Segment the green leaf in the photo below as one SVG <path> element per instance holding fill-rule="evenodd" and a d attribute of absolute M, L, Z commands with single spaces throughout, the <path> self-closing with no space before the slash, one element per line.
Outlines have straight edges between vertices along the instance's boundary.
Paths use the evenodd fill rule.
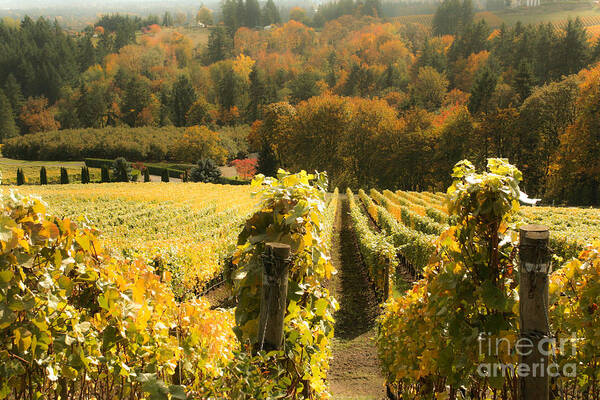
<path fill-rule="evenodd" d="M 3 270 L 5 271 L 0 271 L 0 282 L 1 282 L 5 283 L 10 282 L 14 275 L 14 272 L 10 270 Z"/>
<path fill-rule="evenodd" d="M 318 316 L 323 317 L 327 308 L 328 303 L 326 299 L 322 298 L 320 298 L 315 302 L 314 306 L 315 310 L 315 314 Z"/>
<path fill-rule="evenodd" d="M 187 399 L 187 395 L 185 391 L 185 387 L 180 385 L 172 385 L 170 386 L 169 387 L 169 392 L 173 400 L 174 399 L 183 400 Z"/>

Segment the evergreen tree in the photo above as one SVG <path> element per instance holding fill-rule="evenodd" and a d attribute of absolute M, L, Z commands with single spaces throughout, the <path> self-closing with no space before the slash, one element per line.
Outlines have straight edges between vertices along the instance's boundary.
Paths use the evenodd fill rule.
<path fill-rule="evenodd" d="M 235 24 L 234 29 L 230 30 L 231 37 L 233 37 L 239 28 L 246 25 L 246 5 L 245 0 L 234 0 L 235 5 L 234 8 Z"/>
<path fill-rule="evenodd" d="M 90 67 L 96 64 L 98 60 L 97 55 L 96 49 L 93 44 L 91 35 L 85 35 L 78 43 L 78 58 L 79 68 L 80 72 L 84 72 Z"/>
<path fill-rule="evenodd" d="M 381 76 L 379 82 L 379 88 L 383 90 L 391 88 L 397 90 L 401 90 L 406 88 L 408 81 L 408 77 L 400 69 L 396 64 L 392 64 L 387 67 L 385 71 Z"/>
<path fill-rule="evenodd" d="M 382 5 L 380 0 L 365 0 L 364 4 L 360 10 L 360 14 L 363 15 L 375 17 L 382 17 Z"/>
<path fill-rule="evenodd" d="M 245 15 L 246 19 L 245 24 L 247 27 L 252 28 L 259 26 L 261 22 L 261 13 L 260 6 L 257 0 L 246 0 L 245 9 Z"/>
<path fill-rule="evenodd" d="M 142 110 L 148 105 L 151 93 L 148 84 L 140 78 L 133 76 L 127 85 L 121 107 L 121 111 L 123 116 L 123 120 L 129 125 L 133 127 L 138 125 L 138 117 Z"/>
<path fill-rule="evenodd" d="M 262 76 L 255 63 L 249 75 L 249 79 L 250 83 L 249 88 L 249 101 L 246 112 L 246 119 L 250 124 L 260 118 L 260 109 L 265 102 L 266 94 L 265 85 Z"/>
<path fill-rule="evenodd" d="M 40 170 L 40 185 L 47 185 L 48 183 L 47 176 L 47 172 L 45 167 L 43 165 Z"/>
<path fill-rule="evenodd" d="M 257 172 L 262 174 L 266 176 L 276 176 L 277 171 L 279 167 L 279 163 L 277 159 L 275 154 L 269 145 L 265 143 L 261 148 L 259 152 L 258 159 Z"/>
<path fill-rule="evenodd" d="M 447 59 L 446 52 L 442 49 L 438 49 L 434 46 L 429 38 L 425 38 L 419 57 L 415 65 L 417 72 L 419 68 L 429 66 L 435 68 L 439 73 L 446 71 L 447 65 Z"/>
<path fill-rule="evenodd" d="M 552 77 L 560 78 L 560 76 L 556 76 L 557 65 L 560 61 L 557 51 L 557 44 L 559 41 L 557 36 L 557 32 L 554 28 L 551 23 L 539 25 L 536 34 L 536 38 L 533 53 L 534 62 L 532 63 L 536 80 L 541 83 L 545 83 L 554 78 Z"/>
<path fill-rule="evenodd" d="M 514 81 L 514 85 L 515 89 L 520 96 L 521 102 L 525 100 L 530 95 L 532 90 L 535 85 L 535 78 L 531 64 L 522 60 L 515 74 Z"/>
<path fill-rule="evenodd" d="M 89 169 L 85 166 L 83 166 L 81 170 L 81 182 L 82 184 L 86 184 L 90 183 L 90 178 Z"/>
<path fill-rule="evenodd" d="M 69 184 L 69 180 L 67 168 L 61 167 L 60 172 L 60 183 L 63 184 Z"/>
<path fill-rule="evenodd" d="M 433 30 L 435 35 L 455 35 L 473 22 L 474 14 L 472 0 L 444 0 L 437 9 L 433 21 Z"/>
<path fill-rule="evenodd" d="M 161 182 L 169 182 L 170 180 L 169 172 L 168 169 L 164 168 L 161 173 Z"/>
<path fill-rule="evenodd" d="M 186 115 L 193 103 L 196 101 L 197 97 L 195 90 L 188 78 L 184 75 L 180 75 L 173 87 L 171 99 L 172 99 L 173 121 L 176 126 L 186 126 Z"/>
<path fill-rule="evenodd" d="M 345 85 L 343 88 L 343 94 L 346 96 L 352 96 L 367 97 L 371 95 L 376 86 L 376 79 L 372 69 L 356 63 L 351 66 L 349 75 Z"/>
<path fill-rule="evenodd" d="M 17 169 L 17 174 L 16 178 L 17 182 L 17 185 L 24 185 L 25 181 L 24 173 L 22 169 L 18 168 L 20 169 Z"/>
<path fill-rule="evenodd" d="M 239 26 L 236 16 L 236 0 L 225 0 L 222 5 L 222 20 L 226 28 L 226 33 L 232 38 Z M 213 32 L 213 33 L 218 29 L 222 29 L 221 27 L 217 27 Z M 209 46 L 210 44 L 210 36 L 209 38 Z"/>
<path fill-rule="evenodd" d="M 18 132 L 13 113 L 9 99 L 5 96 L 3 91 L 0 89 L 0 143 L 4 142 L 8 138 L 16 136 Z"/>
<path fill-rule="evenodd" d="M 164 13 L 162 20 L 162 26 L 169 27 L 170 27 L 174 25 L 174 21 L 173 17 L 171 13 L 167 11 L 167 12 Z"/>
<path fill-rule="evenodd" d="M 159 124 L 161 126 L 167 126 L 172 125 L 172 107 L 170 95 L 164 90 L 162 90 L 160 96 Z"/>
<path fill-rule="evenodd" d="M 149 170 L 146 166 L 143 170 L 144 182 L 150 182 L 150 175 Z"/>
<path fill-rule="evenodd" d="M 281 19 L 279 11 L 273 0 L 267 0 L 263 8 L 262 13 L 262 21 L 263 25 L 267 26 L 268 25 L 277 24 L 281 22 Z"/>
<path fill-rule="evenodd" d="M 23 105 L 25 104 L 25 100 L 22 93 L 21 87 L 17 81 L 12 73 L 7 76 L 4 86 L 4 93 L 10 103 L 14 118 L 16 121 Z"/>
<path fill-rule="evenodd" d="M 577 73 L 588 64 L 590 53 L 590 48 L 588 38 L 588 34 L 580 19 L 578 17 L 575 21 L 569 20 L 565 29 L 564 36 L 560 39 L 559 54 L 560 59 L 559 70 L 560 75 L 568 75 Z"/>
<path fill-rule="evenodd" d="M 102 183 L 106 183 L 110 182 L 110 178 L 109 171 L 108 167 L 105 166 L 101 168 L 101 181 Z"/>
<path fill-rule="evenodd" d="M 105 121 L 105 117 L 108 111 L 108 105 L 104 97 L 101 87 L 94 87 L 90 89 L 87 85 L 82 84 L 80 90 L 80 95 L 76 103 L 76 111 L 78 120 L 84 127 L 93 128 L 99 128 L 104 127 Z"/>
<path fill-rule="evenodd" d="M 208 65 L 225 59 L 230 57 L 233 51 L 233 42 L 231 38 L 223 27 L 219 26 L 212 30 L 209 36 L 205 58 L 205 63 Z"/>
<path fill-rule="evenodd" d="M 297 75 L 289 84 L 291 92 L 292 103 L 297 103 L 308 99 L 319 94 L 320 92 L 317 83 L 318 79 L 318 75 L 312 72 L 305 71 Z"/>
<path fill-rule="evenodd" d="M 335 87 L 337 80 L 336 72 L 337 62 L 337 57 L 334 51 L 329 53 L 327 60 L 327 74 L 325 78 L 327 85 L 331 88 Z"/>
<path fill-rule="evenodd" d="M 469 111 L 473 114 L 484 112 L 488 112 L 489 108 L 489 104 L 495 90 L 498 79 L 498 77 L 490 67 L 484 66 L 478 73 L 471 89 L 471 95 L 469 99 L 468 106 Z"/>
<path fill-rule="evenodd" d="M 220 104 L 223 110 L 230 110 L 235 104 L 235 90 L 236 86 L 235 79 L 235 75 L 233 70 L 231 66 L 226 66 L 223 74 L 217 84 L 219 104 Z"/>
<path fill-rule="evenodd" d="M 467 25 L 455 39 L 448 53 L 448 58 L 453 61 L 457 60 L 459 58 L 467 58 L 472 54 L 481 52 L 488 49 L 489 42 L 487 40 L 490 34 L 490 29 L 485 20 L 482 20 L 477 23 Z"/>

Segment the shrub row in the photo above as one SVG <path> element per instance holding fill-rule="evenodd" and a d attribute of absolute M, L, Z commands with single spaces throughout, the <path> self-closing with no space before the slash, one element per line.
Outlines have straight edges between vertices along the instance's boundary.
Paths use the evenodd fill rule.
<path fill-rule="evenodd" d="M 113 159 L 121 157 L 134 161 L 188 161 L 193 162 L 202 157 L 211 157 L 211 154 L 198 154 L 202 152 L 210 153 L 217 150 L 214 143 L 204 148 L 196 142 L 205 138 L 206 132 L 199 129 L 168 127 L 146 127 L 140 128 L 118 127 L 108 127 L 97 129 L 78 129 L 53 131 L 14 137 L 4 143 L 2 152 L 5 157 L 28 160 L 55 161 L 81 160 L 85 158 L 96 158 Z M 226 152 L 226 158 L 234 159 L 238 153 L 247 151 L 246 137 L 248 132 L 248 127 L 238 127 L 219 131 L 214 139 L 217 140 L 219 152 Z M 193 135 L 199 135 L 196 141 Z"/>

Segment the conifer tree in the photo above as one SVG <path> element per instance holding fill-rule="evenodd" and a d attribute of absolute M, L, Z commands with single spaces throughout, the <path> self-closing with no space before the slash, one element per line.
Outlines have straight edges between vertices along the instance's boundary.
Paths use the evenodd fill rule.
<path fill-rule="evenodd" d="M 106 166 L 101 168 L 101 181 L 102 183 L 106 183 L 110 182 L 110 178 L 108 166 L 107 168 Z"/>
<path fill-rule="evenodd" d="M 172 108 L 173 122 L 175 126 L 186 126 L 186 115 L 192 104 L 196 101 L 197 97 L 195 90 L 188 78 L 184 75 L 181 74 L 173 86 L 172 97 Z"/>
<path fill-rule="evenodd" d="M 81 182 L 82 184 L 86 184 L 90 183 L 90 178 L 89 169 L 85 166 L 83 166 L 81 170 Z"/>
<path fill-rule="evenodd" d="M 23 170 L 19 168 L 18 170 L 17 168 L 17 185 L 22 185 L 25 183 L 25 179 Z"/>
<path fill-rule="evenodd" d="M 66 168 L 62 167 L 61 166 L 60 173 L 60 183 L 63 184 L 69 184 L 69 177 Z"/>
<path fill-rule="evenodd" d="M 170 180 L 169 172 L 168 169 L 164 168 L 162 171 L 161 176 L 161 182 L 169 182 Z"/>
<path fill-rule="evenodd" d="M 45 167 L 43 165 L 40 170 L 40 185 L 46 185 L 48 184 L 47 177 L 47 172 Z"/>
<path fill-rule="evenodd" d="M 8 138 L 18 135 L 17 127 L 15 122 L 14 115 L 9 99 L 7 98 L 2 90 L 0 90 L 0 142 L 4 142 Z"/>

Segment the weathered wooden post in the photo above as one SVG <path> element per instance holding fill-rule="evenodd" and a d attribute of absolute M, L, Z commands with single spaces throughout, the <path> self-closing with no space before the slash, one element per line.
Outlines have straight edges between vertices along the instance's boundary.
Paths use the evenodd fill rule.
<path fill-rule="evenodd" d="M 262 257 L 263 265 L 262 294 L 260 313 L 260 319 L 258 337 L 258 349 L 269 351 L 279 349 L 283 342 L 283 325 L 287 303 L 288 277 L 291 249 L 289 245 L 280 243 L 266 243 L 266 250 Z"/>
<path fill-rule="evenodd" d="M 548 227 L 541 225 L 525 225 L 520 228 L 520 244 L 519 248 L 520 260 L 520 287 L 519 291 L 520 301 L 520 323 L 521 335 L 516 347 L 519 354 L 519 367 L 516 371 L 519 375 L 519 400 L 549 400 L 549 382 L 548 369 L 550 345 L 549 340 L 548 303 L 548 274 L 550 269 L 549 232 Z"/>

